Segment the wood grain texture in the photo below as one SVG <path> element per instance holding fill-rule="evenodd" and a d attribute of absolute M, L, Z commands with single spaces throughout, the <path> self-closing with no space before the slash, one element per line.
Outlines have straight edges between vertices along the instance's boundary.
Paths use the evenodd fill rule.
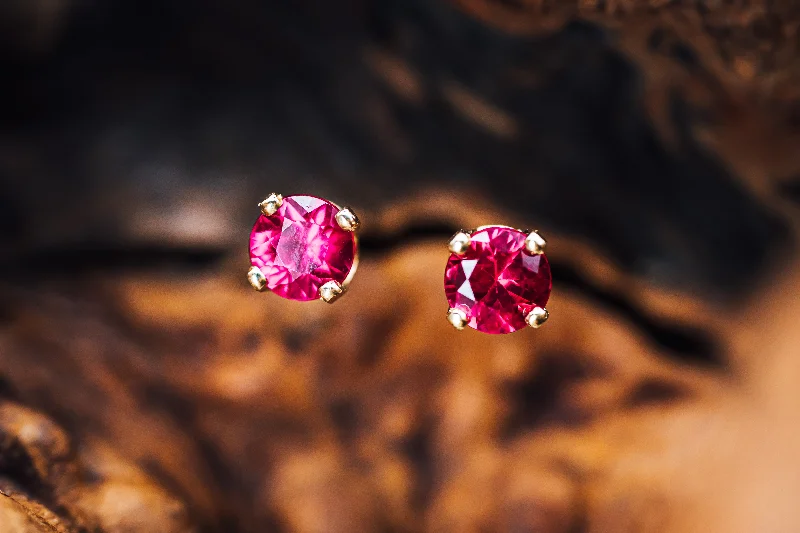
<path fill-rule="evenodd" d="M 0 8 L 45 33 L 2 32 L 2 64 L 13 74 L 0 135 L 0 273 L 0 533 L 298 532 L 783 533 L 800 530 L 794 496 L 800 489 L 796 327 L 800 266 L 795 254 L 800 157 L 798 131 L 798 11 L 792 2 L 586 2 L 461 0 L 450 2 L 237 3 L 173 2 L 120 1 L 112 7 L 65 1 L 53 12 L 42 2 Z M 246 237 L 259 199 L 272 190 L 315 193 L 352 204 L 364 221 L 361 267 L 349 293 L 333 306 L 291 302 L 252 292 L 244 278 Z M 546 327 L 498 337 L 455 331 L 447 324 L 441 283 L 450 232 L 488 223 L 540 228 L 548 239 L 555 286 Z"/>

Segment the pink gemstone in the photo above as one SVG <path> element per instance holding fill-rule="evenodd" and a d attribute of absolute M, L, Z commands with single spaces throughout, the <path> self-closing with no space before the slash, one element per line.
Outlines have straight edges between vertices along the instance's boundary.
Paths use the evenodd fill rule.
<path fill-rule="evenodd" d="M 356 245 L 354 234 L 340 228 L 335 219 L 338 207 L 326 200 L 310 196 L 287 196 L 277 211 L 269 217 L 261 215 L 255 223 L 250 238 L 250 256 L 252 265 L 259 267 L 266 279 L 267 287 L 273 292 L 285 298 L 304 301 L 318 299 L 321 285 L 332 280 L 343 283 L 353 267 L 356 253 Z"/>
<path fill-rule="evenodd" d="M 468 325 L 474 329 L 492 334 L 513 332 L 526 326 L 525 317 L 534 307 L 544 307 L 548 301 L 552 286 L 550 267 L 544 254 L 530 254 L 525 247 L 526 234 L 518 230 L 497 226 L 481 228 L 472 234 L 470 247 L 464 255 L 451 254 L 445 272 L 445 291 L 450 307 L 462 310 L 468 318 Z"/>

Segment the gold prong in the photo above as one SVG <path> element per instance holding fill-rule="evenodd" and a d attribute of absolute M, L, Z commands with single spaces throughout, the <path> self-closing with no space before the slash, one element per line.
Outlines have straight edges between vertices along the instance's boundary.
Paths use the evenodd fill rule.
<path fill-rule="evenodd" d="M 531 231 L 527 236 L 525 240 L 525 246 L 528 251 L 532 254 L 536 254 L 536 255 L 544 253 L 546 245 L 545 239 L 536 231 Z"/>
<path fill-rule="evenodd" d="M 453 253 L 459 255 L 463 255 L 469 248 L 471 242 L 471 238 L 469 234 L 463 231 L 459 231 L 452 237 L 449 243 L 449 250 Z"/>
<path fill-rule="evenodd" d="M 538 328 L 544 324 L 549 317 L 548 311 L 544 308 L 536 306 L 530 311 L 526 317 L 526 322 L 530 327 L 534 328 Z"/>
<path fill-rule="evenodd" d="M 256 266 L 252 266 L 249 270 L 247 274 L 248 281 L 254 289 L 260 292 L 266 288 L 266 279 L 264 275 L 260 269 Z"/>
<path fill-rule="evenodd" d="M 283 198 L 282 195 L 275 193 L 271 193 L 268 197 L 258 204 L 261 211 L 265 216 L 270 216 L 274 214 L 281 206 L 283 202 Z"/>
<path fill-rule="evenodd" d="M 332 280 L 322 285 L 319 290 L 320 299 L 328 303 L 332 303 L 342 295 L 344 291 L 343 286 L 339 282 Z"/>
<path fill-rule="evenodd" d="M 360 226 L 360 222 L 356 214 L 348 207 L 344 207 L 338 211 L 335 217 L 337 223 L 343 230 L 353 232 Z"/>
<path fill-rule="evenodd" d="M 451 325 L 458 330 L 462 330 L 467 326 L 468 320 L 465 312 L 459 309 L 453 308 L 448 309 L 447 318 Z"/>

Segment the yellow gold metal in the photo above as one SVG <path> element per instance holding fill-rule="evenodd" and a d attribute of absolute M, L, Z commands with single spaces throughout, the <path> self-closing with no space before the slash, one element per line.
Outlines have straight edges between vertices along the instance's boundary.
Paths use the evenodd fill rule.
<path fill-rule="evenodd" d="M 448 309 L 447 318 L 451 325 L 458 330 L 462 330 L 467 326 L 468 320 L 465 312 L 459 309 L 453 308 Z"/>
<path fill-rule="evenodd" d="M 549 313 L 545 308 L 539 307 L 535 307 L 530 311 L 526 317 L 526 322 L 530 327 L 534 328 L 538 328 L 544 324 L 549 317 Z"/>
<path fill-rule="evenodd" d="M 358 250 L 358 241 L 354 233 L 355 253 L 353 264 L 345 280 L 341 283 L 334 281 L 330 281 L 322 285 L 319 290 L 319 298 L 325 302 L 332 303 L 344 293 L 355 274 L 359 263 Z M 336 206 L 338 210 L 335 216 L 337 224 L 346 231 L 354 232 L 360 226 L 360 222 L 356 214 L 349 208 Z M 270 216 L 277 212 L 283 203 L 282 194 L 272 193 L 257 205 L 265 216 Z M 262 291 L 266 290 L 266 278 L 258 267 L 254 266 L 248 272 L 248 280 L 255 290 Z"/>
<path fill-rule="evenodd" d="M 463 231 L 458 231 L 452 238 L 449 243 L 449 250 L 453 253 L 459 255 L 463 255 L 469 248 L 471 241 L 470 235 Z"/>
<path fill-rule="evenodd" d="M 282 195 L 275 193 L 271 193 L 268 197 L 258 204 L 258 205 L 262 212 L 266 216 L 270 216 L 274 214 L 281 206 L 283 202 L 283 198 Z"/>
<path fill-rule="evenodd" d="M 343 229 L 347 231 L 353 232 L 360 226 L 360 222 L 356 214 L 348 207 L 344 207 L 338 211 L 335 217 L 337 224 Z"/>
<path fill-rule="evenodd" d="M 525 240 L 525 246 L 528 251 L 532 254 L 536 254 L 536 255 L 544 253 L 546 245 L 545 239 L 536 231 L 531 231 L 527 236 Z"/>
<path fill-rule="evenodd" d="M 247 274 L 247 278 L 252 287 L 256 290 L 260 292 L 265 290 L 266 286 L 266 278 L 258 267 L 252 266 L 249 270 Z"/>
<path fill-rule="evenodd" d="M 333 280 L 326 283 L 319 288 L 320 299 L 328 303 L 332 303 L 341 296 L 344 292 L 344 287 L 338 282 Z"/>
<path fill-rule="evenodd" d="M 346 278 L 342 283 L 342 287 L 346 290 L 355 276 L 357 269 L 359 265 L 359 257 L 358 240 L 356 235 L 354 234 L 355 251 L 354 260 L 351 268 Z"/>

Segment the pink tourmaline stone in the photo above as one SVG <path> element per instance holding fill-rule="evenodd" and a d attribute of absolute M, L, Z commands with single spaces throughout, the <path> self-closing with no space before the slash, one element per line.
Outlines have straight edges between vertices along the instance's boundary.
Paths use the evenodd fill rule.
<path fill-rule="evenodd" d="M 283 199 L 281 207 L 271 216 L 261 215 L 255 223 L 250 238 L 250 256 L 252 265 L 258 267 L 265 276 L 267 287 L 276 294 L 285 298 L 304 301 L 318 299 L 321 285 L 332 280 L 343 283 L 353 267 L 356 251 L 355 235 L 340 228 L 335 219 L 338 207 L 326 200 L 310 196 L 290 196 Z"/>
<path fill-rule="evenodd" d="M 525 317 L 535 306 L 544 307 L 548 301 L 552 286 L 550 267 L 544 254 L 537 255 L 529 253 L 525 247 L 526 234 L 518 230 L 492 225 L 476 231 L 472 234 L 470 247 L 464 255 L 451 254 L 445 272 L 445 291 L 450 308 L 458 308 L 467 314 L 469 327 L 483 332 L 495 334 L 513 332 L 526 326 Z"/>

